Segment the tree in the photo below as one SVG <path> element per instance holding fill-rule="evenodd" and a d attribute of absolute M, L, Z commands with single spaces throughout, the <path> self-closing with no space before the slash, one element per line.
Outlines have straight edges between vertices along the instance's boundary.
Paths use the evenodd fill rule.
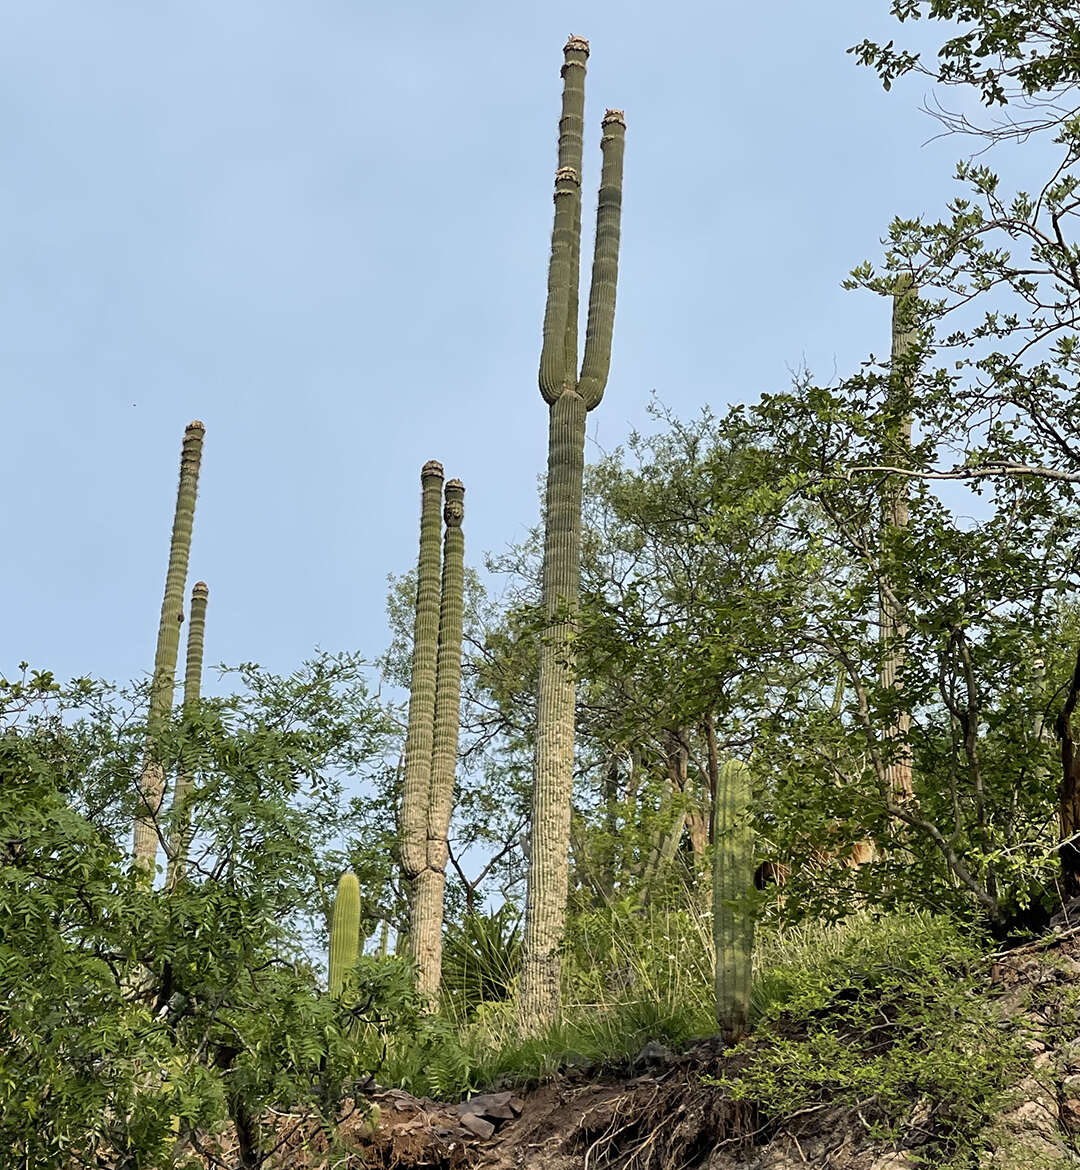
<path fill-rule="evenodd" d="M 853 270 L 850 285 L 880 290 L 895 271 L 910 271 L 934 298 L 922 304 L 926 357 L 939 363 L 922 380 L 918 395 L 928 457 L 918 466 L 892 472 L 930 481 L 954 480 L 975 484 L 1038 480 L 1053 487 L 1046 502 L 1060 509 L 1062 521 L 1074 506 L 1080 475 L 1080 364 L 1076 330 L 1080 305 L 1080 251 L 1076 242 L 1080 148 L 1080 106 L 1073 100 L 1080 75 L 1080 23 L 1070 2 L 1049 0 L 1037 4 L 895 0 L 890 11 L 901 22 L 923 16 L 971 25 L 943 42 L 936 67 L 925 67 L 918 54 L 865 40 L 850 50 L 890 87 L 894 79 L 916 69 L 944 85 L 973 88 L 984 106 L 1002 108 L 1004 118 L 986 127 L 945 111 L 940 115 L 946 129 L 980 137 L 990 146 L 1009 138 L 1023 144 L 1031 135 L 1050 133 L 1060 157 L 1038 193 L 1002 194 L 999 174 L 970 160 L 958 164 L 956 175 L 973 195 L 950 202 L 948 216 L 936 222 L 898 218 L 891 225 L 882 277 L 866 263 Z M 1076 801 L 1076 781 L 1063 741 L 1058 803 L 1063 835 L 1072 822 L 1069 806 Z M 1080 853 L 1062 846 L 1062 882 L 1066 893 L 1080 892 Z M 878 459 L 851 472 L 876 475 L 889 461 Z M 943 468 L 939 456 L 952 451 L 956 462 Z M 950 331 L 938 337 L 939 323 L 948 319 Z M 1068 540 L 1063 523 L 1056 538 Z"/>
<path fill-rule="evenodd" d="M 127 851 L 132 797 L 147 730 L 137 711 L 147 696 L 80 679 L 62 687 L 45 671 L 0 684 L 0 1025 L 0 1146 L 29 1168 L 102 1160 L 131 1165 L 167 1164 L 177 1142 L 203 1149 L 221 1121 L 230 1120 L 238 1142 L 238 1166 L 256 1168 L 296 1128 L 269 1125 L 265 1107 L 287 1101 L 305 1116 L 301 1127 L 336 1121 L 346 1089 L 378 1067 L 379 1052 L 350 1026 L 356 1020 L 412 1026 L 416 1016 L 407 967 L 370 961 L 357 966 L 341 999 L 326 994 L 308 950 L 322 935 L 328 891 L 343 866 L 339 842 L 351 829 L 341 808 L 339 770 L 368 768 L 381 752 L 386 726 L 351 657 L 320 657 L 286 679 L 244 666 L 242 694 L 201 702 L 198 712 L 157 725 L 157 750 L 166 772 L 183 764 L 192 768 L 192 845 L 186 878 L 172 891 L 151 888 Z"/>

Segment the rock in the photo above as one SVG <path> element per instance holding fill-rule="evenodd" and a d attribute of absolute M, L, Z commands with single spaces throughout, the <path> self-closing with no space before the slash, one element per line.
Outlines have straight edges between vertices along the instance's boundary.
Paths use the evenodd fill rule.
<path fill-rule="evenodd" d="M 1080 1097 L 1069 1097 L 1062 1102 L 1060 1108 L 1060 1116 L 1062 1125 L 1071 1133 L 1080 1133 Z"/>
<path fill-rule="evenodd" d="M 470 1133 L 477 1137 L 484 1139 L 491 1137 L 495 1131 L 495 1126 L 490 1122 L 471 1113 L 466 1113 L 461 1116 L 461 1125 Z"/>
<path fill-rule="evenodd" d="M 658 1041 L 649 1040 L 630 1063 L 633 1070 L 659 1064 L 670 1064 L 676 1058 L 670 1049 Z"/>
<path fill-rule="evenodd" d="M 470 1113 L 477 1117 L 485 1118 L 489 1120 L 510 1120 L 521 1112 L 521 1101 L 508 1091 L 503 1092 L 483 1094 L 471 1098 L 454 1107 L 459 1116 Z"/>
<path fill-rule="evenodd" d="M 903 1153 L 896 1152 L 884 1154 L 873 1161 L 869 1170 L 911 1170 L 916 1164 Z"/>

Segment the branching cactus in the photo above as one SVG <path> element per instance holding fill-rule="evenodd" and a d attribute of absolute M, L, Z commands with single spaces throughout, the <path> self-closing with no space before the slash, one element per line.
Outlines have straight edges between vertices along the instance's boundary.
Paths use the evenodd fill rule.
<path fill-rule="evenodd" d="M 405 751 L 401 827 L 401 855 L 403 872 L 412 905 L 415 901 L 416 882 L 427 865 L 428 822 L 433 748 L 440 604 L 440 541 L 442 522 L 443 466 L 432 459 L 421 470 L 422 498 L 417 592 L 411 685 Z"/>
<path fill-rule="evenodd" d="M 443 517 L 445 522 L 437 663 L 437 675 L 431 780 L 427 811 L 427 864 L 417 877 L 410 933 L 412 953 L 418 967 L 418 989 L 425 1002 L 434 1006 L 440 986 L 445 874 L 448 857 L 448 833 L 452 807 L 459 731 L 464 585 L 464 485 L 455 478 L 446 483 Z"/>
<path fill-rule="evenodd" d="M 893 476 L 885 482 L 882 497 L 881 540 L 883 551 L 880 587 L 879 628 L 883 651 L 880 678 L 882 688 L 900 697 L 908 631 L 896 575 L 892 568 L 896 561 L 888 550 L 909 523 L 909 502 L 907 480 L 902 476 Z M 897 279 L 893 298 L 890 383 L 886 407 L 886 462 L 902 467 L 909 466 L 911 457 L 913 358 L 916 339 L 913 320 L 913 311 L 918 290 L 906 273 Z M 897 712 L 886 734 L 897 741 L 887 778 L 890 796 L 901 804 L 912 797 L 912 762 L 909 742 L 911 715 L 899 702 Z"/>
<path fill-rule="evenodd" d="M 183 708 L 186 718 L 197 714 L 201 697 L 201 684 L 204 652 L 205 626 L 209 592 L 206 582 L 199 581 L 193 586 L 190 604 L 185 670 Z M 190 844 L 190 811 L 189 804 L 193 783 L 191 767 L 185 762 L 178 775 L 173 798 L 173 822 L 169 848 L 169 859 L 166 886 L 173 889 L 183 880 Z"/>
<path fill-rule="evenodd" d="M 147 753 L 140 782 L 140 803 L 134 823 L 133 846 L 136 865 L 151 877 L 155 871 L 158 845 L 157 817 L 164 793 L 164 770 L 155 756 L 154 737 L 170 714 L 173 701 L 184 597 L 205 428 L 201 421 L 193 421 L 186 428 L 182 449 L 178 490 L 172 532 L 165 590 L 160 619 L 149 708 Z"/>
<path fill-rule="evenodd" d="M 352 871 L 346 871 L 339 880 L 331 918 L 329 953 L 329 992 L 335 997 L 340 997 L 346 984 L 347 977 L 355 965 L 359 954 L 360 908 L 360 890 L 358 878 Z"/>
<path fill-rule="evenodd" d="M 749 767 L 741 761 L 728 760 L 720 767 L 717 786 L 713 868 L 713 932 L 715 948 L 715 994 L 717 1018 L 724 1038 L 732 1044 L 748 1031 L 755 921 L 753 829 L 750 820 L 751 786 Z"/>
<path fill-rule="evenodd" d="M 608 377 L 615 306 L 620 230 L 625 123 L 621 110 L 608 110 L 601 124 L 603 160 L 584 356 L 579 374 L 577 328 L 581 219 L 581 178 L 584 113 L 584 80 L 589 47 L 585 39 L 573 35 L 564 46 L 562 111 L 554 199 L 555 207 L 539 376 L 540 391 L 549 409 L 549 438 L 542 593 L 546 624 L 539 655 L 538 705 L 521 1010 L 522 1025 L 532 1031 L 554 1018 L 560 1003 L 560 951 L 565 929 L 573 762 L 575 683 L 571 633 L 579 595 L 582 487 L 587 413 L 600 403 Z"/>

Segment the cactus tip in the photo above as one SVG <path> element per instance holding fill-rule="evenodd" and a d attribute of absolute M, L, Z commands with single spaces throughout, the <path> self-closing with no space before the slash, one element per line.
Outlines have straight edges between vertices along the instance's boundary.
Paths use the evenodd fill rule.
<path fill-rule="evenodd" d="M 464 486 L 461 480 L 456 478 L 454 478 L 447 481 L 444 488 L 449 492 L 451 489 L 455 489 L 464 493 Z"/>
<path fill-rule="evenodd" d="M 443 465 L 438 460 L 429 460 L 423 466 L 421 472 L 421 479 L 425 478 L 429 476 L 437 476 L 441 478 L 444 473 Z"/>
<path fill-rule="evenodd" d="M 186 431 L 205 431 L 205 427 L 202 421 L 198 420 L 193 420 L 185 427 Z"/>
<path fill-rule="evenodd" d="M 564 53 L 575 51 L 582 52 L 587 56 L 589 53 L 589 43 L 586 38 L 572 34 L 571 33 L 564 47 Z"/>
<path fill-rule="evenodd" d="M 624 110 L 620 109 L 607 109 L 601 123 L 603 127 L 609 124 L 616 123 L 621 125 L 625 128 L 626 126 Z"/>
<path fill-rule="evenodd" d="M 197 595 L 208 596 L 209 591 L 207 583 L 203 581 L 197 581 L 194 585 L 192 591 L 193 595 Z"/>

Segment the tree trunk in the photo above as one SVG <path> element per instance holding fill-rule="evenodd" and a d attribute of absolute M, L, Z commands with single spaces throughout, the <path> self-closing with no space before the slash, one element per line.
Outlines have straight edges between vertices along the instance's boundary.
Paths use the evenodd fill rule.
<path fill-rule="evenodd" d="M 882 503 L 882 575 L 879 610 L 879 634 L 883 650 L 880 677 L 881 686 L 899 699 L 903 684 L 902 676 L 906 650 L 907 624 L 900 604 L 895 551 L 889 548 L 909 524 L 909 502 L 907 480 L 902 476 L 894 476 L 884 485 Z M 893 304 L 890 385 L 886 406 L 888 457 L 900 466 L 910 463 L 912 427 L 911 401 L 913 372 L 910 367 L 910 354 L 916 340 L 910 320 L 912 301 L 918 291 L 906 276 L 897 280 Z M 910 799 L 913 791 L 910 740 L 911 712 L 899 704 L 884 735 L 895 742 L 887 768 L 887 780 L 892 798 L 901 803 Z"/>
<path fill-rule="evenodd" d="M 1077 753 L 1072 726 L 1072 718 L 1080 693 L 1080 648 L 1078 648 L 1076 661 L 1065 703 L 1055 722 L 1055 730 L 1060 744 L 1061 778 L 1059 789 L 1059 840 L 1062 844 L 1059 850 L 1063 899 L 1068 900 L 1080 895 L 1080 841 L 1070 840 L 1080 832 L 1080 753 Z"/>

